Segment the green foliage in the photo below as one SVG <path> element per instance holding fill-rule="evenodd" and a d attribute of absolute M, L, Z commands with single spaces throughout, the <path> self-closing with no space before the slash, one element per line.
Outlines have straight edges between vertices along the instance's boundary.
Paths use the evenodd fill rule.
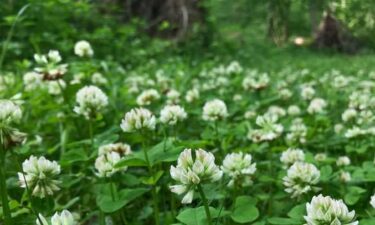
<path fill-rule="evenodd" d="M 226 154 L 242 152 L 251 155 L 257 169 L 249 186 L 241 187 L 242 181 L 230 187 L 227 173 L 219 182 L 202 185 L 213 223 L 219 225 L 252 224 L 299 225 L 305 223 L 306 205 L 317 193 L 343 200 L 350 210 L 355 210 L 359 223 L 366 225 L 374 224 L 375 212 L 368 203 L 375 190 L 374 140 L 370 134 L 351 139 L 334 131 L 335 125 L 342 122 L 342 113 L 347 109 L 351 93 L 365 90 L 373 96 L 375 67 L 371 50 L 354 56 L 341 55 L 334 52 L 316 52 L 304 47 L 297 47 L 290 43 L 278 48 L 266 40 L 268 7 L 272 2 L 277 24 L 287 24 L 289 36 L 310 36 L 309 1 L 291 1 L 283 6 L 283 1 L 204 1 L 205 6 L 209 13 L 207 31 L 193 30 L 191 38 L 180 42 L 150 36 L 143 31 L 148 25 L 139 17 L 124 22 L 121 8 L 113 1 L 53 0 L 19 0 L 0 3 L 0 39 L 3 46 L 18 12 L 25 4 L 30 5 L 15 24 L 15 32 L 8 44 L 0 77 L 0 99 L 11 99 L 21 105 L 23 118 L 17 129 L 28 134 L 26 142 L 7 151 L 6 160 L 2 166 L 6 169 L 8 195 L 10 209 L 17 224 L 35 224 L 35 211 L 49 218 L 56 212 L 68 209 L 78 214 L 81 225 L 103 225 L 105 219 L 119 225 L 155 224 L 208 225 L 205 203 L 193 184 L 195 194 L 191 204 L 185 205 L 180 202 L 183 196 L 171 193 L 170 186 L 175 184 L 170 174 L 171 165 L 176 166 L 180 153 L 186 148 L 207 150 L 215 155 L 215 163 L 220 167 Z M 33 197 L 18 184 L 17 173 L 21 171 L 21 163 L 32 155 L 57 161 L 62 170 L 58 177 L 60 190 L 45 199 Z M 291 147 L 302 148 L 305 153 L 305 161 L 314 164 L 321 172 L 317 192 L 312 191 L 292 199 L 282 183 L 288 169 L 280 161 L 280 154 Z M 52 94 L 48 88 L 27 91 L 24 75 L 37 67 L 33 59 L 35 53 L 45 54 L 51 49 L 59 49 L 63 63 L 69 64 L 67 73 L 63 77 L 67 87 L 58 94 Z M 371 1 L 353 1 L 349 4 L 332 1 L 336 6 L 335 14 L 355 35 L 372 44 L 373 25 Z M 137 99 L 141 91 L 156 88 L 161 98 L 146 106 L 158 119 L 155 131 L 124 133 L 119 127 L 125 113 L 138 106 Z M 258 142 L 248 138 L 248 131 L 257 128 L 256 116 L 267 113 L 273 105 L 286 110 L 292 105 L 297 105 L 303 110 L 299 116 L 285 115 L 279 118 L 284 129 L 281 138 L 266 142 Z M 77 91 L 88 85 L 97 85 L 108 97 L 108 104 L 101 114 L 88 120 L 74 112 Z M 115 143 L 128 143 L 133 152 L 120 160 L 112 167 L 117 172 L 109 177 L 99 177 L 95 165 L 101 146 Z M 180 93 L 178 104 L 185 108 L 189 118 L 172 126 L 159 123 L 160 111 L 169 101 L 167 94 L 172 88 Z M 219 97 L 226 103 L 229 114 L 227 119 L 216 123 L 202 120 L 202 108 L 205 102 Z M 329 103 L 324 113 L 316 115 L 307 112 L 310 101 L 299 97 L 303 85 L 312 85 L 316 91 L 315 97 L 324 98 Z M 268 73 L 270 80 L 268 86 L 261 90 L 244 90 L 243 80 L 255 68 L 257 74 Z M 307 125 L 306 142 L 290 142 L 286 137 L 290 131 L 292 122 L 297 116 Z M 73 54 L 74 44 L 80 40 L 88 40 L 95 51 L 93 58 L 80 58 Z M 191 88 L 200 89 L 200 98 L 190 103 L 184 98 Z M 344 131 L 358 125 L 370 130 L 374 121 L 372 117 L 368 123 L 356 124 L 353 120 L 345 124 Z M 233 74 L 225 73 L 231 61 L 237 61 L 244 70 Z M 351 81 L 343 88 L 335 88 L 334 81 L 339 75 Z M 336 162 L 337 157 L 349 156 L 352 164 L 340 168 Z M 101 73 L 107 83 L 97 83 L 93 81 L 93 73 Z M 293 95 L 285 100 L 280 95 L 281 89 L 288 89 Z M 330 6 L 322 1 L 315 1 L 319 12 Z M 172 25 L 166 21 L 161 23 L 160 30 L 174 29 Z M 342 171 L 351 174 L 351 181 L 342 181 Z M 328 157 L 320 161 L 314 157 L 319 153 L 325 153 Z M 133 78 L 140 79 L 134 92 Z M 210 41 L 210 46 L 201 46 L 205 39 Z M 255 117 L 244 117 L 251 110 Z M 0 209 L 0 221 L 5 217 Z M 373 110 L 372 101 L 368 110 Z M 212 36 L 204 37 L 210 31 Z M 51 84 L 44 79 L 43 84 Z"/>

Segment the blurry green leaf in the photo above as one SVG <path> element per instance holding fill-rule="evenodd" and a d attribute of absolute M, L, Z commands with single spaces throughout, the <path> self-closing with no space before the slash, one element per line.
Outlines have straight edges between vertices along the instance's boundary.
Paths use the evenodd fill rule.
<path fill-rule="evenodd" d="M 272 217 L 274 218 L 270 218 L 267 220 L 270 224 L 279 225 L 301 225 L 301 221 L 297 219 L 289 218 L 284 218 L 276 217 Z"/>
<path fill-rule="evenodd" d="M 187 225 L 208 225 L 207 221 L 204 207 L 202 205 L 201 207 L 195 208 L 188 208 L 182 211 L 176 218 L 181 222 Z M 209 208 L 211 215 L 212 218 L 216 218 L 224 216 L 228 214 L 227 212 L 218 210 L 212 207 Z"/>
<path fill-rule="evenodd" d="M 294 207 L 289 211 L 288 215 L 290 218 L 303 220 L 303 216 L 306 215 L 306 203 L 302 203 L 304 204 L 300 204 Z"/>
<path fill-rule="evenodd" d="M 64 152 L 60 160 L 60 164 L 63 166 L 68 166 L 76 162 L 88 161 L 88 157 L 84 149 L 73 149 L 67 152 Z"/>
<path fill-rule="evenodd" d="M 257 219 L 259 215 L 259 212 L 255 205 L 256 205 L 256 199 L 253 198 L 248 196 L 240 196 L 236 198 L 233 211 L 231 215 L 231 217 L 235 222 L 240 223 L 248 223 L 253 221 Z"/>
<path fill-rule="evenodd" d="M 117 199 L 113 200 L 111 195 L 106 194 L 102 194 L 98 196 L 97 196 L 96 200 L 97 204 L 102 211 L 106 213 L 112 213 L 120 209 L 126 205 L 130 202 L 142 195 L 150 189 L 142 188 L 136 188 L 134 189 L 127 189 L 121 190 L 118 194 L 119 197 Z"/>

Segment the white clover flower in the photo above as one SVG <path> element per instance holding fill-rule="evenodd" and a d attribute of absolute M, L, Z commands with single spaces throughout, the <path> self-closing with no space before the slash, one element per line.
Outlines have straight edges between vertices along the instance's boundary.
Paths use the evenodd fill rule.
<path fill-rule="evenodd" d="M 285 190 L 288 193 L 292 194 L 292 198 L 298 197 L 308 192 L 312 191 L 316 191 L 319 189 L 314 186 L 319 182 L 320 175 L 320 171 L 312 164 L 303 162 L 296 162 L 288 169 L 287 174 L 283 179 L 284 186 L 286 187 Z"/>
<path fill-rule="evenodd" d="M 352 108 L 362 110 L 366 109 L 371 105 L 372 101 L 370 94 L 366 92 L 353 92 L 349 97 L 349 108 Z"/>
<path fill-rule="evenodd" d="M 188 204 L 192 202 L 194 195 L 195 188 L 199 184 L 210 183 L 215 182 L 221 179 L 223 173 L 220 169 L 215 163 L 215 159 L 213 154 L 205 151 L 201 149 L 195 150 L 195 159 L 193 159 L 192 153 L 192 149 L 185 149 L 180 155 L 178 159 L 176 167 L 171 166 L 170 171 L 171 176 L 178 184 L 170 186 L 170 190 L 175 193 L 179 195 L 185 194 L 182 200 L 182 204 Z"/>
<path fill-rule="evenodd" d="M 10 73 L 11 74 L 0 74 L 0 92 L 4 92 L 11 88 L 15 83 L 15 75 Z"/>
<path fill-rule="evenodd" d="M 314 157 L 315 160 L 319 162 L 322 162 L 326 160 L 327 159 L 327 155 L 324 153 L 317 153 Z"/>
<path fill-rule="evenodd" d="M 108 98 L 104 92 L 102 90 L 95 86 L 86 86 L 82 88 L 77 92 L 76 97 L 77 106 L 74 107 L 74 112 L 78 114 L 78 115 L 82 115 L 86 117 L 85 118 L 89 119 L 94 117 L 108 105 Z"/>
<path fill-rule="evenodd" d="M 99 177 L 110 177 L 115 173 L 119 171 L 124 171 L 128 168 L 127 167 L 115 168 L 116 164 L 124 157 L 128 156 L 132 153 L 131 148 L 128 144 L 120 143 L 113 143 L 115 144 L 110 144 L 104 145 L 99 147 L 98 154 L 98 156 L 95 162 L 95 168 L 97 171 L 96 175 Z"/>
<path fill-rule="evenodd" d="M 370 204 L 375 210 L 375 194 L 371 197 Z"/>
<path fill-rule="evenodd" d="M 276 116 L 278 118 L 284 117 L 286 115 L 286 111 L 281 107 L 277 106 L 270 106 L 265 114 L 265 115 Z"/>
<path fill-rule="evenodd" d="M 301 109 L 296 105 L 293 105 L 289 106 L 287 110 L 288 114 L 292 116 L 296 116 L 300 114 L 301 113 Z"/>
<path fill-rule="evenodd" d="M 180 100 L 179 100 L 181 93 L 174 89 L 172 89 L 168 91 L 166 95 L 167 97 L 167 103 L 170 104 L 175 104 L 179 103 Z"/>
<path fill-rule="evenodd" d="M 315 89 L 314 89 L 310 86 L 305 86 L 305 84 L 302 88 L 301 93 L 301 97 L 306 100 L 309 100 L 313 98 L 315 94 Z"/>
<path fill-rule="evenodd" d="M 252 185 L 252 175 L 255 173 L 256 169 L 256 163 L 252 163 L 252 156 L 249 154 L 245 154 L 241 152 L 237 153 L 233 153 L 226 155 L 226 156 L 221 167 L 221 168 L 224 173 L 225 174 L 229 176 L 230 180 L 228 184 L 229 187 L 234 187 L 232 186 L 238 185 L 244 187 Z"/>
<path fill-rule="evenodd" d="M 332 86 L 336 88 L 342 88 L 348 85 L 350 80 L 346 77 L 342 75 L 341 75 L 334 77 L 334 78 L 332 82 Z"/>
<path fill-rule="evenodd" d="M 160 115 L 160 122 L 164 123 L 165 124 L 174 125 L 178 122 L 185 120 L 187 118 L 187 114 L 184 109 L 184 108 L 178 105 L 167 105 L 161 110 Z"/>
<path fill-rule="evenodd" d="M 156 119 L 154 115 L 148 110 L 143 108 L 135 108 L 125 114 L 125 116 L 121 123 L 121 129 L 125 132 L 133 132 L 139 130 L 145 129 L 150 130 L 154 130 L 156 125 Z"/>
<path fill-rule="evenodd" d="M 85 41 L 86 40 L 81 40 L 76 43 L 74 47 L 74 52 L 77 56 L 82 57 L 89 57 L 93 56 L 94 52 L 89 42 Z"/>
<path fill-rule="evenodd" d="M 313 197 L 311 202 L 306 204 L 307 215 L 304 217 L 307 224 L 305 225 L 327 225 L 325 224 L 334 225 L 358 225 L 359 223 L 355 219 L 355 211 L 349 212 L 347 207 L 342 200 L 335 200 L 328 196 L 324 197 L 321 194 Z"/>
<path fill-rule="evenodd" d="M 255 142 L 266 141 L 270 141 L 275 139 L 279 137 L 282 133 L 284 128 L 281 124 L 277 124 L 277 120 L 278 120 L 277 116 L 273 115 L 265 115 L 261 116 L 258 116 L 256 120 L 256 124 L 262 129 L 253 129 L 249 130 L 248 134 L 248 138 Z"/>
<path fill-rule="evenodd" d="M 131 146 L 127 144 L 123 143 L 111 143 L 113 144 L 108 144 L 100 146 L 98 152 L 99 155 L 103 155 L 112 152 L 116 152 L 120 154 L 121 156 L 125 156 L 130 154 L 132 153 Z"/>
<path fill-rule="evenodd" d="M 36 224 L 39 225 L 49 225 L 49 224 L 46 219 L 43 215 L 39 213 L 38 218 L 36 220 Z"/>
<path fill-rule="evenodd" d="M 360 124 L 364 124 L 366 125 L 372 122 L 373 120 L 374 122 L 374 117 L 372 111 L 370 110 L 361 110 L 359 114 L 357 119 L 357 123 Z"/>
<path fill-rule="evenodd" d="M 354 109 L 350 108 L 345 111 L 344 112 L 342 115 L 342 119 L 345 123 L 346 122 L 357 117 L 357 111 Z"/>
<path fill-rule="evenodd" d="M 339 157 L 336 161 L 337 166 L 347 166 L 351 164 L 351 161 L 349 157 L 345 156 L 340 156 L 342 157 Z"/>
<path fill-rule="evenodd" d="M 334 127 L 334 131 L 336 134 L 340 134 L 343 130 L 344 128 L 343 124 L 339 123 L 337 124 L 335 124 Z"/>
<path fill-rule="evenodd" d="M 302 162 L 305 160 L 305 156 L 304 152 L 301 149 L 289 148 L 281 154 L 280 161 L 284 164 L 285 168 L 287 168 L 292 165 L 296 162 Z"/>
<path fill-rule="evenodd" d="M 257 115 L 256 111 L 252 110 L 249 110 L 244 113 L 244 118 L 247 119 L 251 119 L 257 116 Z"/>
<path fill-rule="evenodd" d="M 290 98 L 290 96 L 291 98 L 293 94 L 292 93 L 289 89 L 285 88 L 283 89 L 281 89 L 278 94 L 279 94 L 280 97 L 285 100 Z"/>
<path fill-rule="evenodd" d="M 153 89 L 149 89 L 144 91 L 137 97 L 136 101 L 139 106 L 142 106 L 149 105 L 153 102 L 161 98 L 157 90 Z"/>
<path fill-rule="evenodd" d="M 250 74 L 246 77 L 244 79 L 242 83 L 243 88 L 246 90 L 259 90 L 264 88 L 268 86 L 269 85 L 270 79 L 267 73 L 257 74 L 259 73 L 252 71 L 254 72 L 250 72 Z"/>
<path fill-rule="evenodd" d="M 341 177 L 339 177 L 342 182 L 347 183 L 345 182 L 350 182 L 351 180 L 351 174 L 349 172 L 341 171 L 340 176 Z"/>
<path fill-rule="evenodd" d="M 199 90 L 194 88 L 195 89 L 188 90 L 185 96 L 185 100 L 190 103 L 195 101 L 199 99 L 200 97 L 200 95 Z"/>
<path fill-rule="evenodd" d="M 67 64 L 58 64 L 60 63 L 62 59 L 59 52 L 56 50 L 50 50 L 47 55 L 42 55 L 36 54 L 35 53 L 34 58 L 39 67 L 34 68 L 34 71 L 43 75 L 43 80 L 56 80 L 61 78 L 67 71 Z"/>
<path fill-rule="evenodd" d="M 121 159 L 121 157 L 119 153 L 113 151 L 108 153 L 102 154 L 98 156 L 95 162 L 95 168 L 97 171 L 96 175 L 99 177 L 110 177 L 115 173 L 121 170 L 125 170 L 128 168 L 126 167 L 116 168 L 115 166 Z"/>
<path fill-rule="evenodd" d="M 355 126 L 350 129 L 348 129 L 345 133 L 345 137 L 348 138 L 353 138 L 363 135 L 367 134 L 367 131 L 360 128 L 356 126 Z"/>
<path fill-rule="evenodd" d="M 103 75 L 103 74 L 97 72 L 93 74 L 92 75 L 91 80 L 93 84 L 100 85 L 104 85 L 108 83 L 108 81 Z"/>
<path fill-rule="evenodd" d="M 48 90 L 48 93 L 52 95 L 61 95 L 62 93 L 62 89 L 64 89 L 66 88 L 66 84 L 64 80 L 60 79 L 58 80 L 49 80 L 46 82 Z"/>
<path fill-rule="evenodd" d="M 240 94 L 235 94 L 233 97 L 233 101 L 241 101 L 243 98 L 244 97 Z"/>
<path fill-rule="evenodd" d="M 51 225 L 76 225 L 78 224 L 75 220 L 72 214 L 68 210 L 64 210 L 60 213 L 57 212 L 52 216 L 51 221 Z"/>
<path fill-rule="evenodd" d="M 233 74 L 238 74 L 242 72 L 243 70 L 243 69 L 240 64 L 236 61 L 232 61 L 226 68 L 226 73 L 230 75 Z"/>
<path fill-rule="evenodd" d="M 210 121 L 214 121 L 223 119 L 227 117 L 228 115 L 228 113 L 226 105 L 222 100 L 218 99 L 216 99 L 206 102 L 203 108 L 203 114 L 202 116 L 203 120 Z"/>
<path fill-rule="evenodd" d="M 60 190 L 59 186 L 58 188 L 59 181 L 55 180 L 55 177 L 61 173 L 60 165 L 55 161 L 50 161 L 43 157 L 38 158 L 34 156 L 30 156 L 30 158 L 25 160 L 22 165 L 23 170 L 24 174 L 22 173 L 18 173 L 19 181 L 22 188 L 26 188 L 26 182 L 28 187 L 32 191 L 32 195 L 36 196 L 40 198 L 44 198 L 48 195 L 53 195 L 54 192 Z"/>
<path fill-rule="evenodd" d="M 306 141 L 307 132 L 307 128 L 305 124 L 303 122 L 301 118 L 297 118 L 293 120 L 291 125 L 289 129 L 290 132 L 287 134 L 286 139 L 289 141 L 295 143 L 293 142 L 305 143 Z"/>
<path fill-rule="evenodd" d="M 59 52 L 56 50 L 50 50 L 48 53 L 48 58 L 53 62 L 57 63 L 61 61 L 62 59 Z"/>
<path fill-rule="evenodd" d="M 22 116 L 22 112 L 20 107 L 12 101 L 8 100 L 1 100 L 0 98 L 0 127 L 2 127 L 4 125 L 9 125 L 13 123 L 17 123 L 21 120 Z"/>
<path fill-rule="evenodd" d="M 25 86 L 25 90 L 28 91 L 33 91 L 37 89 L 43 88 L 44 86 L 43 79 L 43 75 L 39 73 L 33 72 L 27 72 L 23 77 L 23 82 Z"/>
<path fill-rule="evenodd" d="M 314 98 L 310 103 L 307 110 L 309 112 L 307 113 L 313 114 L 318 113 L 322 113 L 327 106 L 327 102 L 323 99 L 319 98 Z"/>
<path fill-rule="evenodd" d="M 81 84 L 82 80 L 85 78 L 85 74 L 83 73 L 77 73 L 73 75 L 73 80 L 70 81 L 70 84 L 74 85 L 75 84 Z"/>

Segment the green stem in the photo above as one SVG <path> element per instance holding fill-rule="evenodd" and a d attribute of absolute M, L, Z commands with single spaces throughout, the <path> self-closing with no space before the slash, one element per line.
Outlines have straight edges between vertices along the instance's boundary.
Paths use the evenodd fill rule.
<path fill-rule="evenodd" d="M 70 114 L 71 110 L 75 109 L 74 108 L 73 105 L 69 102 L 66 96 L 66 94 L 65 90 L 62 85 L 61 86 L 60 80 L 56 80 L 57 83 L 60 89 L 64 104 L 68 106 L 68 109 L 66 111 L 67 115 Z M 80 128 L 75 118 L 76 117 L 72 117 L 72 120 L 74 124 L 75 128 L 77 132 L 77 134 L 80 134 Z"/>
<path fill-rule="evenodd" d="M 202 188 L 200 184 L 198 184 L 197 189 L 198 187 L 198 192 L 199 192 L 202 199 L 202 200 L 204 207 L 207 219 L 209 225 L 212 225 L 212 220 L 210 212 L 209 207 L 208 201 Z"/>
<path fill-rule="evenodd" d="M 19 160 L 18 161 L 18 157 L 14 152 L 13 156 L 15 157 L 15 162 L 17 162 L 18 167 L 21 172 L 23 179 L 25 183 L 25 186 L 26 192 L 29 198 L 30 202 L 31 209 L 32 211 L 35 215 L 40 224 L 43 224 L 43 222 L 40 217 L 38 213 L 35 209 L 32 199 L 32 194 L 29 187 L 27 182 L 26 180 L 25 173 L 21 164 Z"/>
<path fill-rule="evenodd" d="M 112 200 L 113 202 L 117 200 L 118 199 L 118 195 L 117 188 L 115 182 L 114 182 L 112 177 L 111 176 L 109 181 L 110 185 L 110 188 Z M 124 217 L 122 209 L 119 209 L 118 214 L 119 215 L 123 225 L 127 224 L 127 222 L 125 216 Z"/>
<path fill-rule="evenodd" d="M 3 134 L 4 133 L 0 130 L 1 141 L 0 146 L 0 190 L 1 194 L 2 204 L 4 219 L 4 225 L 11 225 L 11 212 L 8 204 L 7 189 L 6 184 L 5 165 L 5 160 L 6 152 Z"/>
<path fill-rule="evenodd" d="M 176 215 L 176 203 L 174 195 L 175 196 L 174 194 L 169 195 L 171 196 L 171 200 L 170 198 L 171 204 L 171 212 L 173 220 L 173 222 L 174 222 Z"/>
<path fill-rule="evenodd" d="M 157 195 L 156 190 L 155 184 L 154 184 L 151 186 L 152 190 L 152 197 L 153 201 L 154 215 L 155 225 L 159 225 L 160 224 L 159 217 L 159 212 Z M 149 175 L 154 178 L 154 174 L 152 166 L 150 162 L 145 142 L 144 137 L 148 137 L 143 133 L 145 132 L 141 132 L 143 137 L 142 145 L 142 149 L 144 154 L 145 160 L 147 164 L 149 172 Z"/>
<path fill-rule="evenodd" d="M 89 132 L 90 138 L 91 150 L 94 151 L 94 140 L 93 127 L 93 123 L 91 117 L 89 120 Z"/>
<path fill-rule="evenodd" d="M 220 145 L 220 139 L 218 129 L 218 121 L 215 121 L 214 124 L 215 140 L 215 142 L 221 153 L 221 157 L 225 157 L 225 153 L 223 148 Z"/>
<path fill-rule="evenodd" d="M 99 221 L 100 225 L 105 225 L 106 224 L 105 221 L 105 216 L 103 212 L 101 210 L 99 216 Z"/>
<path fill-rule="evenodd" d="M 12 37 L 17 23 L 19 19 L 26 10 L 30 5 L 31 4 L 27 4 L 21 8 L 17 14 L 17 15 L 11 27 L 6 39 L 3 43 L 2 49 L 0 57 L 0 71 L 1 71 L 3 63 L 6 53 L 8 49 L 8 46 L 10 42 Z"/>

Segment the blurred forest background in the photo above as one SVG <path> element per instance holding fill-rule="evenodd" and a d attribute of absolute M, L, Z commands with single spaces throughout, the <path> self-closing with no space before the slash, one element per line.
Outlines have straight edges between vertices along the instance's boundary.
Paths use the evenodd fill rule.
<path fill-rule="evenodd" d="M 226 62 L 234 59 L 244 63 L 260 67 L 283 66 L 292 63 L 301 66 L 329 67 L 336 63 L 355 62 L 357 67 L 373 65 L 372 58 L 375 48 L 375 5 L 373 0 L 244 0 L 229 1 L 219 0 L 43 0 L 2 0 L 0 4 L 0 38 L 3 50 L 1 63 L 5 68 L 15 63 L 20 66 L 28 64 L 23 59 L 30 59 L 35 52 L 44 52 L 50 49 L 59 49 L 63 54 L 71 51 L 75 42 L 82 39 L 89 41 L 94 47 L 97 59 L 112 60 L 129 67 L 141 65 L 151 59 L 164 64 L 171 57 L 184 56 L 183 60 L 190 62 L 198 62 L 204 58 Z"/>

